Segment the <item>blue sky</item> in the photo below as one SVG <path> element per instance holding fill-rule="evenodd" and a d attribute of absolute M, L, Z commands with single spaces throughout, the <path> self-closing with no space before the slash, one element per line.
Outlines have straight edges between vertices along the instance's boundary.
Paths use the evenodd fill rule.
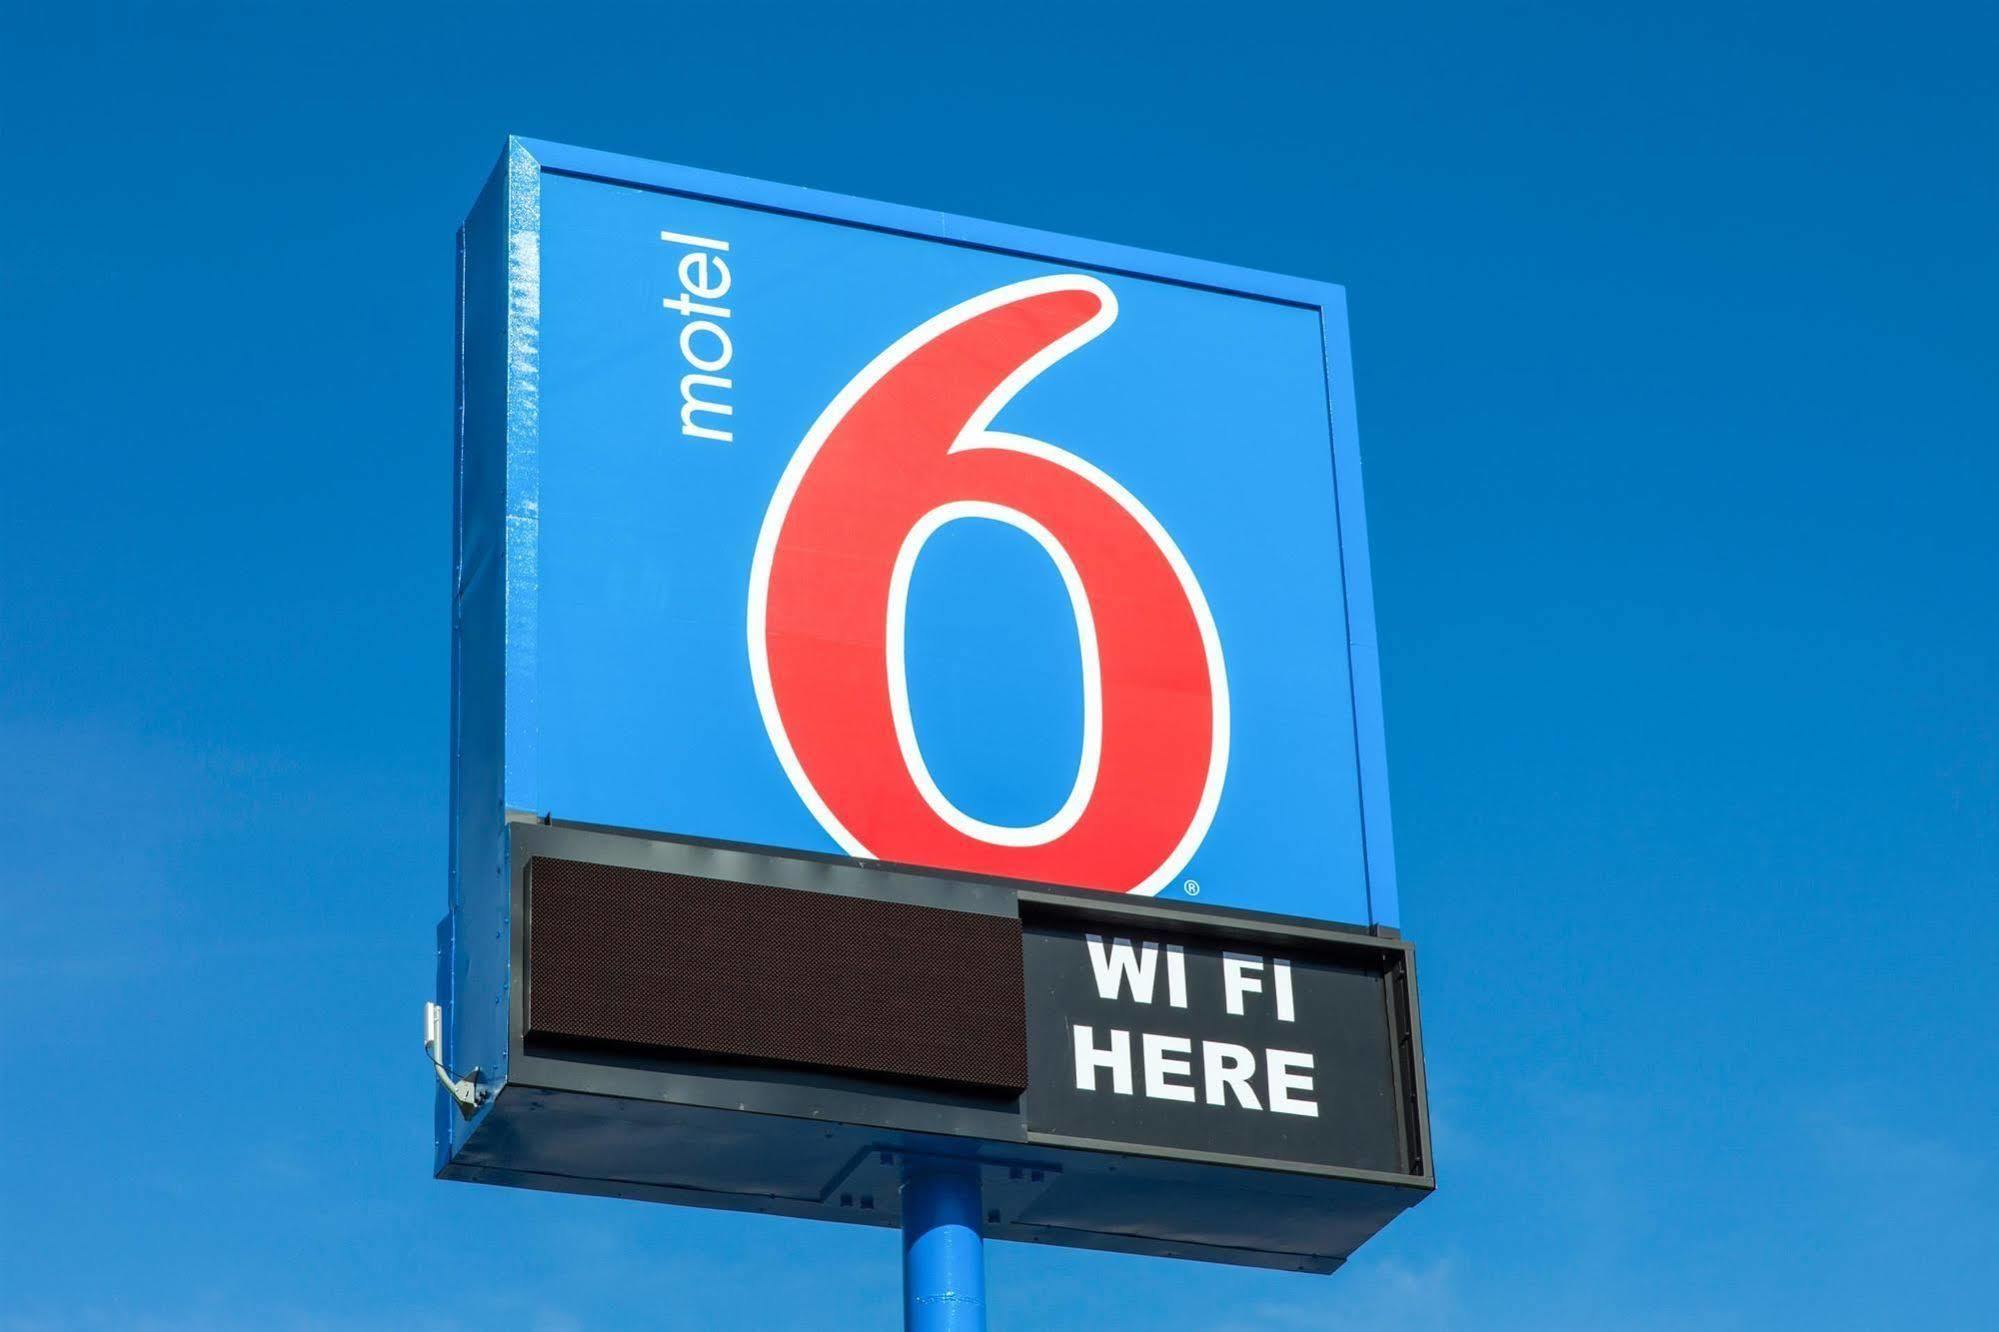
<path fill-rule="evenodd" d="M 1345 282 L 1353 308 L 1405 922 L 1420 951 L 1441 1188 L 1330 1280 L 995 1245 L 988 1256 L 996 1328 L 1519 1328 L 1988 1327 L 1998 1279 L 1999 742 L 1995 421 L 1994 19 L 1975 5 L 1224 5 L 1108 18 L 1066 6 L 892 11 L 745 6 L 224 8 L 8 4 L 0 12 L 0 367 L 0 801 L 8 827 L 0 955 L 0 1329 L 883 1327 L 897 1307 L 893 1234 L 432 1182 L 429 1077 L 415 1039 L 443 895 L 453 230 L 510 131 Z"/>

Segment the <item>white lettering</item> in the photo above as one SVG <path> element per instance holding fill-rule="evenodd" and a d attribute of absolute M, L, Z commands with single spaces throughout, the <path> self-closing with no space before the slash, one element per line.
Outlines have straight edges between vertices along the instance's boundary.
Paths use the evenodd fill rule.
<path fill-rule="evenodd" d="M 1159 950 L 1157 943 L 1148 942 L 1137 948 L 1128 939 L 1114 938 L 1107 949 L 1103 937 L 1091 934 L 1085 937 L 1100 997 L 1107 1000 L 1117 999 L 1123 984 L 1129 983 L 1135 1002 L 1151 1004 Z"/>
<path fill-rule="evenodd" d="M 1312 1092 L 1314 1057 L 1309 1053 L 1273 1050 L 1266 1053 L 1270 1108 L 1273 1112 L 1318 1117 L 1318 1108 L 1315 1102 L 1294 1096 L 1293 1092 Z"/>
<path fill-rule="evenodd" d="M 721 416 L 732 416 L 734 406 L 726 402 L 704 402 L 696 396 L 694 389 L 696 385 L 726 390 L 732 387 L 732 381 L 728 378 L 705 374 L 690 374 L 683 377 L 680 384 L 683 406 L 681 411 L 682 433 L 690 437 L 710 439 L 725 442 L 732 441 L 732 433 L 694 424 L 693 417 L 696 412 L 712 413 Z"/>
<path fill-rule="evenodd" d="M 728 242 L 663 230 L 659 234 L 660 239 L 665 242 L 690 248 L 709 250 L 724 253 L 729 252 L 730 246 Z"/>
<path fill-rule="evenodd" d="M 1150 1098 L 1192 1102 L 1196 1098 L 1193 1086 L 1167 1082 L 1168 1077 L 1190 1077 L 1191 1065 L 1188 1059 L 1171 1057 L 1175 1055 L 1188 1055 L 1191 1051 L 1191 1041 L 1186 1038 L 1147 1033 L 1142 1036 L 1145 1072 L 1145 1095 Z"/>
<path fill-rule="evenodd" d="M 696 251 L 683 256 L 678 264 L 678 275 L 687 295 L 705 300 L 718 299 L 727 294 L 732 284 L 732 277 L 726 260 Z M 698 270 L 699 277 L 690 274 L 690 270 Z"/>
<path fill-rule="evenodd" d="M 1095 1049 L 1092 1028 L 1077 1023 L 1073 1030 L 1077 1089 L 1092 1092 L 1096 1090 L 1096 1072 L 1100 1067 L 1111 1073 L 1113 1092 L 1129 1096 L 1133 1091 L 1130 1042 L 1130 1032 L 1111 1028 L 1108 1033 L 1110 1044 L 1108 1050 Z"/>
<path fill-rule="evenodd" d="M 725 241 L 663 230 L 659 234 L 661 241 L 689 249 L 679 259 L 675 268 L 683 289 L 678 296 L 662 298 L 662 307 L 689 320 L 679 331 L 678 348 L 691 372 L 680 380 L 682 434 L 689 438 L 733 443 L 733 431 L 695 422 L 696 414 L 732 418 L 734 405 L 719 395 L 733 390 L 733 381 L 716 373 L 727 368 L 733 359 L 733 341 L 723 326 L 712 320 L 729 320 L 733 313 L 722 305 L 708 304 L 727 295 L 734 281 L 728 262 L 716 256 L 730 250 Z M 712 340 L 709 354 L 703 356 L 696 346 L 697 334 Z M 714 397 L 708 401 L 697 396 L 696 387 L 710 389 Z"/>
<path fill-rule="evenodd" d="M 727 308 L 707 305 L 693 301 L 687 293 L 683 292 L 679 297 L 662 299 L 663 308 L 675 311 L 685 316 L 694 315 L 717 318 L 731 318 L 731 312 Z"/>
<path fill-rule="evenodd" d="M 1263 1109 L 1252 1084 L 1256 1069 L 1255 1056 L 1248 1048 L 1228 1043 L 1210 1041 L 1203 1044 L 1205 1100 L 1208 1105 L 1226 1106 L 1228 1092 L 1233 1092 L 1239 1104 L 1250 1111 Z"/>
<path fill-rule="evenodd" d="M 728 334 L 719 325 L 704 320 L 690 323 L 682 328 L 679 338 L 679 345 L 685 359 L 697 371 L 712 373 L 726 368 L 733 356 L 733 346 Z M 716 351 L 713 356 L 704 358 L 697 353 L 693 345 L 695 335 L 706 333 L 716 341 Z"/>
<path fill-rule="evenodd" d="M 1178 945 L 1168 945 L 1166 950 L 1169 1005 L 1175 1008 L 1184 1009 L 1188 1006 L 1185 957 L 1183 948 Z"/>
<path fill-rule="evenodd" d="M 1245 1013 L 1244 996 L 1250 993 L 1260 993 L 1264 990 L 1261 980 L 1250 975 L 1251 971 L 1261 972 L 1264 966 L 1263 958 L 1235 953 L 1225 953 L 1223 959 L 1224 983 L 1226 1011 L 1232 1015 L 1241 1016 Z"/>
<path fill-rule="evenodd" d="M 1222 1110 L 1319 1118 L 1315 1054 L 1184 1035 L 1071 1025 L 1076 1089 L 1094 1093 L 1107 1087 L 1116 1094 L 1215 1107 Z M 1083 933 L 1098 999 L 1153 1005 L 1164 980 L 1162 1004 L 1179 1010 L 1189 1007 L 1190 989 L 1186 951 L 1178 945 Z M 1228 1015 L 1246 1016 L 1250 996 L 1264 995 L 1278 1022 L 1298 1022 L 1296 965 L 1287 959 L 1226 951 L 1220 955 L 1223 1003 Z M 1203 1003 L 1212 1003 L 1211 992 L 1203 991 Z"/>

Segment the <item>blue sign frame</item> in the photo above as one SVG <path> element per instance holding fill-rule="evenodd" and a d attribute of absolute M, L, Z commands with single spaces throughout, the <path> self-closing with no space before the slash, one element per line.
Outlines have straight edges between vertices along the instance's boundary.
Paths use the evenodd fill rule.
<path fill-rule="evenodd" d="M 1367 919 L 1350 922 L 1390 931 L 1399 923 L 1372 594 L 1344 289 L 1336 285 L 541 141 L 514 137 L 461 235 L 460 428 L 455 515 L 453 674 L 452 903 L 457 924 L 441 931 L 441 979 L 452 1012 L 448 1042 L 457 1066 L 482 1065 L 489 1080 L 506 1078 L 508 977 L 504 950 L 470 945 L 508 933 L 506 820 L 542 817 L 614 823 L 588 810 L 549 807 L 539 798 L 544 768 L 540 724 L 544 685 L 540 638 L 547 609 L 541 603 L 544 313 L 541 286 L 545 193 L 550 178 L 607 184 L 1060 265 L 1293 306 L 1314 313 L 1319 323 L 1328 409 L 1346 676 L 1351 716 Z M 697 836 L 727 835 L 699 827 L 648 829 Z M 441 1119 L 446 1144 L 459 1126 Z M 1309 841 L 1315 829 L 1300 825 L 1294 836 Z"/>

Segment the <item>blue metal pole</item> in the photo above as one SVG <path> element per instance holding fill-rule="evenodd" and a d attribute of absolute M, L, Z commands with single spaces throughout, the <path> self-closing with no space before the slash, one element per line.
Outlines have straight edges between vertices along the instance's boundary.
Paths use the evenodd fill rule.
<path fill-rule="evenodd" d="M 980 1177 L 972 1163 L 943 1160 L 914 1160 L 905 1164 L 901 1188 L 905 1332 L 984 1332 L 986 1326 Z"/>

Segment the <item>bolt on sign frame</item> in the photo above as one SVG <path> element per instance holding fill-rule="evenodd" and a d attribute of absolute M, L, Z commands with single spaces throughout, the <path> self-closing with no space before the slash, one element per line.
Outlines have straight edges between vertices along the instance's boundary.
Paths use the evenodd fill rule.
<path fill-rule="evenodd" d="M 886 1225 L 903 1221 L 902 1178 L 975 1177 L 988 1236 L 1323 1272 L 1433 1188 L 1412 951 L 1399 934 L 1344 294 L 1334 286 L 546 143 L 514 139 L 462 228 L 453 648 L 451 912 L 438 931 L 443 1065 L 475 1094 L 437 1097 L 437 1172 L 453 1178 Z"/>

